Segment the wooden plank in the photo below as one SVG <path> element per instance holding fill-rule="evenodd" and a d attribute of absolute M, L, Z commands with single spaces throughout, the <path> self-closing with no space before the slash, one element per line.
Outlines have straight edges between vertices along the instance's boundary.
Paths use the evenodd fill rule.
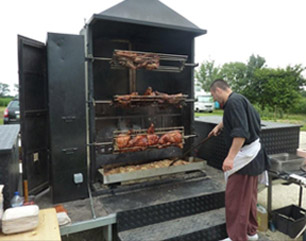
<path fill-rule="evenodd" d="M 44 209 L 39 211 L 39 224 L 37 228 L 36 229 L 21 233 L 6 235 L 2 233 L 0 233 L 0 241 L 40 241 L 44 240 L 53 241 L 61 241 L 61 237 L 60 235 L 58 222 L 55 209 L 54 208 L 50 208 L 48 209 Z"/>
<path fill-rule="evenodd" d="M 157 168 L 145 170 L 140 170 L 122 173 L 105 175 L 103 169 L 99 169 L 99 171 L 103 176 L 103 180 L 104 184 L 107 184 L 121 182 L 146 178 L 164 175 L 168 174 L 172 174 L 189 171 L 198 170 L 202 170 L 204 167 L 204 161 L 200 161 L 202 162 L 193 162 L 189 164 L 185 165 L 174 166 L 161 168 Z"/>

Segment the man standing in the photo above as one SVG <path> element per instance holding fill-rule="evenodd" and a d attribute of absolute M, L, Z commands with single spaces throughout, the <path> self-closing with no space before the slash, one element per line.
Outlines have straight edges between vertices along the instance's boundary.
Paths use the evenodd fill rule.
<path fill-rule="evenodd" d="M 268 166 L 266 156 L 262 148 L 259 137 L 260 131 L 260 118 L 258 113 L 245 97 L 232 91 L 227 83 L 221 79 L 217 79 L 211 84 L 210 91 L 215 100 L 224 108 L 223 121 L 216 126 L 209 134 L 209 136 L 218 135 L 223 130 L 226 144 L 229 149 L 227 156 L 224 161 L 222 168 L 224 172 L 226 181 L 225 201 L 226 217 L 226 225 L 229 238 L 224 240 L 242 241 L 249 240 L 258 240 L 257 229 L 257 192 L 258 176 L 264 173 Z"/>

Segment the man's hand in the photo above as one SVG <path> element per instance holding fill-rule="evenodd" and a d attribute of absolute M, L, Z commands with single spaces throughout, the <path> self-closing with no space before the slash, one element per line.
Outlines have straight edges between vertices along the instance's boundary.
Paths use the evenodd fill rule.
<path fill-rule="evenodd" d="M 226 157 L 226 158 L 223 163 L 222 170 L 225 172 L 230 170 L 233 169 L 234 161 L 235 160 L 229 157 Z"/>
<path fill-rule="evenodd" d="M 245 141 L 245 138 L 239 137 L 234 137 L 228 154 L 223 163 L 223 164 L 222 168 L 224 172 L 233 169 L 234 164 L 234 160 L 237 154 L 243 145 Z"/>
<path fill-rule="evenodd" d="M 214 136 L 218 136 L 220 134 L 223 127 L 223 123 L 222 122 L 220 123 L 216 126 L 214 128 L 208 135 L 209 137 Z"/>

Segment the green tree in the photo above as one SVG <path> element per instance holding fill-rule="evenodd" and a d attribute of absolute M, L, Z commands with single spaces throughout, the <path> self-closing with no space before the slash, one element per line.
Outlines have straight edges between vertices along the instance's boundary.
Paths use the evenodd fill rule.
<path fill-rule="evenodd" d="M 265 58 L 262 57 L 258 55 L 256 57 L 254 54 L 250 56 L 247 65 L 247 78 L 253 79 L 251 78 L 254 76 L 254 72 L 258 69 L 264 68 L 265 66 L 265 62 L 266 62 Z"/>
<path fill-rule="evenodd" d="M 4 83 L 0 83 L 0 97 L 4 97 L 5 96 L 10 92 L 9 87 L 9 85 Z"/>
<path fill-rule="evenodd" d="M 210 88 L 211 83 L 216 79 L 218 78 L 222 78 L 222 76 L 220 72 L 221 70 L 220 68 L 215 66 L 215 61 L 204 61 L 200 66 L 199 70 L 196 71 L 195 74 L 196 79 L 203 89 L 208 92 Z"/>
<path fill-rule="evenodd" d="M 234 91 L 239 92 L 241 93 L 246 86 L 246 80 L 247 68 L 246 64 L 245 64 L 241 62 L 230 62 L 232 63 L 227 63 L 223 65 L 220 74 L 221 72 L 221 76 L 223 76 L 223 79 L 227 81 L 233 90 Z"/>
<path fill-rule="evenodd" d="M 243 87 L 240 93 L 244 95 L 253 103 L 257 103 L 259 102 L 260 94 L 262 87 L 261 85 L 255 77 L 254 79 L 254 75 L 256 71 L 261 69 L 265 67 L 265 62 L 266 62 L 264 58 L 258 55 L 257 56 L 253 55 L 251 55 L 248 60 L 247 65 L 246 76 L 244 80 L 243 80 L 241 84 Z"/>
<path fill-rule="evenodd" d="M 297 66 L 291 67 L 289 66 L 285 69 L 273 69 L 269 68 L 257 69 L 254 73 L 254 80 L 253 82 L 255 86 L 253 94 L 257 97 L 257 103 L 260 104 L 262 109 L 266 107 L 273 109 L 275 118 L 278 111 L 279 112 L 287 112 L 300 100 L 301 92 L 301 86 L 305 85 L 305 80 L 300 73 L 304 70 L 301 66 Z"/>
<path fill-rule="evenodd" d="M 14 84 L 14 92 L 16 92 L 15 98 L 18 98 L 19 96 L 19 85 L 18 84 Z"/>

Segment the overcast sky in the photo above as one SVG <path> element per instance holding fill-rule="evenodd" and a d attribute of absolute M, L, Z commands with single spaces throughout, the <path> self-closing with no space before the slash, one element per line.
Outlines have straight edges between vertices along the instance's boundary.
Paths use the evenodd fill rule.
<path fill-rule="evenodd" d="M 206 60 L 214 60 L 218 66 L 228 62 L 240 61 L 246 63 L 250 55 L 254 54 L 264 57 L 268 66 L 273 68 L 299 64 L 306 66 L 306 33 L 305 29 L 306 19 L 306 0 L 160 0 L 164 3 L 188 19 L 199 27 L 208 31 L 206 35 L 201 36 L 196 39 L 196 62 L 200 63 Z M 46 41 L 47 32 L 78 34 L 84 23 L 84 19 L 88 20 L 94 13 L 99 13 L 120 2 L 120 0 L 18 0 L 1 0 L 0 5 L 0 24 L 1 28 L 0 49 L 1 56 L 0 61 L 0 82 L 12 85 L 18 83 L 17 34 L 18 34 L 44 42 Z"/>

